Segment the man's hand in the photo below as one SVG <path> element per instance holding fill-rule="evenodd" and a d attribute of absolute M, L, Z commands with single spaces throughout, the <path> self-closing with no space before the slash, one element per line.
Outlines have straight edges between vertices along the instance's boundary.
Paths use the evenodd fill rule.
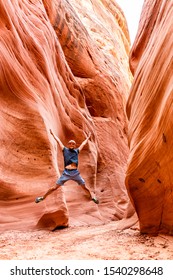
<path fill-rule="evenodd" d="M 90 131 L 87 138 L 89 139 L 91 137 L 91 133 Z"/>
<path fill-rule="evenodd" d="M 51 129 L 50 128 L 50 133 L 58 143 L 59 145 L 62 150 L 64 149 L 64 145 L 63 144 L 59 138 L 59 137 L 55 135 Z"/>
<path fill-rule="evenodd" d="M 87 136 L 87 133 L 84 132 L 86 139 L 89 139 L 91 136 L 92 135 L 90 131 Z"/>
<path fill-rule="evenodd" d="M 86 133 L 84 133 L 86 137 L 86 138 L 82 143 L 79 148 L 79 151 L 81 151 L 88 141 L 91 136 L 91 132 L 90 131 L 87 137 Z"/>

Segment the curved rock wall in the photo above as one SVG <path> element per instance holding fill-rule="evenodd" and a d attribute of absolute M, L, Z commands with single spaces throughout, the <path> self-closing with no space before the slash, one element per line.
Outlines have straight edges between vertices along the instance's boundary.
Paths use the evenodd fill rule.
<path fill-rule="evenodd" d="M 124 109 L 132 79 L 128 65 L 129 45 L 129 37 L 124 16 L 114 1 L 100 1 L 96 3 L 89 1 L 32 1 L 24 0 L 4 1 L 0 0 L 0 133 L 1 155 L 0 162 L 0 229 L 6 229 L 41 228 L 54 229 L 62 226 L 103 223 L 107 221 L 121 219 L 129 202 L 124 183 L 125 172 L 128 153 L 127 136 L 127 121 Z M 45 201 L 38 204 L 34 203 L 35 197 L 43 194 L 52 186 L 63 169 L 63 162 L 62 153 L 49 132 L 50 128 L 56 133 L 65 145 L 72 137 L 79 146 L 90 130 L 92 134 L 91 140 L 81 152 L 79 169 L 89 188 L 95 192 L 100 201 L 100 205 L 95 205 L 92 201 L 88 201 L 82 189 L 73 182 L 68 183 L 60 189 L 49 196 Z"/>
<path fill-rule="evenodd" d="M 129 120 L 129 137 L 130 151 L 126 179 L 126 184 L 130 196 L 139 218 L 141 232 L 146 233 L 151 233 L 164 232 L 169 234 L 173 234 L 173 198 L 172 194 L 173 188 L 173 175 L 172 171 L 173 167 L 173 139 L 172 134 L 173 120 L 172 116 L 173 112 L 172 108 L 173 100 L 173 2 L 165 0 L 161 1 L 157 0 L 151 1 L 145 0 L 138 31 L 130 56 L 130 60 L 131 68 L 134 74 L 134 79 L 127 105 L 127 112 Z"/>

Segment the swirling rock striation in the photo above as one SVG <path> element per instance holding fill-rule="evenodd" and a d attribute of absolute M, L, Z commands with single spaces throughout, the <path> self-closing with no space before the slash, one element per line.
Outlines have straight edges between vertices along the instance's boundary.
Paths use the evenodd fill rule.
<path fill-rule="evenodd" d="M 138 31 L 130 56 L 130 65 L 134 75 L 134 79 L 127 105 L 127 112 L 129 120 L 129 139 L 130 151 L 126 179 L 126 185 L 130 196 L 139 218 L 141 232 L 146 233 L 155 233 L 162 232 L 173 235 L 173 197 L 172 195 L 173 187 L 172 183 L 173 179 L 172 167 L 173 169 L 173 139 L 172 134 L 173 120 L 172 116 L 173 90 L 173 78 L 172 74 L 173 70 L 173 2 L 164 0 L 162 1 L 156 0 L 152 1 L 146 0 L 144 4 Z"/>
<path fill-rule="evenodd" d="M 128 153 L 127 136 L 127 121 L 125 111 L 125 106 L 132 78 L 128 65 L 129 43 L 129 37 L 124 16 L 114 1 L 78 1 L 56 1 L 0 0 L 0 127 L 0 142 L 1 148 L 0 157 L 0 217 L 1 229 L 43 228 L 50 229 L 72 225 L 95 224 L 122 219 L 129 200 L 124 183 L 125 172 Z M 62 154 L 50 133 L 50 128 L 54 131 L 65 145 L 72 138 L 76 140 L 78 145 L 84 140 L 87 133 L 92 132 L 91 140 L 81 153 L 79 169 L 89 188 L 96 194 L 100 201 L 99 206 L 87 199 L 82 189 L 73 182 L 69 182 L 64 186 L 49 196 L 45 201 L 38 204 L 34 203 L 35 197 L 43 194 L 53 185 L 63 169 L 63 161 Z"/>

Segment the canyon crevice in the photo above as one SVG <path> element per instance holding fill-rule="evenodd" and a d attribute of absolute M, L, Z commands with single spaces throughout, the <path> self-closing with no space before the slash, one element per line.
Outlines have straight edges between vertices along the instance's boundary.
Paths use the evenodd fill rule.
<path fill-rule="evenodd" d="M 172 158 L 172 118 L 173 80 L 172 76 L 173 64 L 173 6 L 172 1 L 160 0 L 145 0 L 135 40 L 131 49 L 127 23 L 123 12 L 114 0 L 89 1 L 73 0 L 30 1 L 26 0 L 0 1 L 0 135 L 0 230 L 45 229 L 52 230 L 63 227 L 89 225 L 100 225 L 113 221 L 121 221 L 121 228 L 127 228 L 138 222 L 142 233 L 165 233 L 173 235 Z M 79 170 L 89 189 L 96 194 L 100 202 L 98 206 L 89 200 L 81 187 L 70 181 L 37 205 L 34 198 L 45 193 L 57 180 L 64 168 L 62 152 L 50 133 L 51 128 L 66 146 L 70 139 L 76 140 L 78 147 L 91 131 L 91 138 L 79 156 Z"/>

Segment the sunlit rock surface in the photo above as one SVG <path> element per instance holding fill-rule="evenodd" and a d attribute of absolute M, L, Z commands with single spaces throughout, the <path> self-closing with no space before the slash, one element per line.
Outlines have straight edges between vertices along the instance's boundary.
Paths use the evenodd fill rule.
<path fill-rule="evenodd" d="M 161 1 L 157 0 L 150 1 L 146 0 L 141 17 L 139 29 L 132 49 L 130 58 L 131 68 L 134 74 L 134 81 L 129 98 L 127 106 L 127 112 L 129 120 L 129 135 L 130 153 L 127 170 L 126 183 L 129 192 L 139 218 L 141 232 L 150 233 L 164 232 L 169 234 L 173 234 L 173 169 L 173 110 L 172 106 L 173 102 L 173 8 L 173 2 L 165 0 Z"/>
<path fill-rule="evenodd" d="M 128 64 L 129 46 L 129 37 L 126 22 L 122 12 L 114 1 L 55 1 L 0 0 L 0 126 L 0 229 L 23 229 L 37 228 L 54 229 L 61 226 L 105 223 L 111 220 L 119 220 L 123 217 L 129 202 L 124 182 L 128 154 L 127 133 L 127 123 L 125 111 L 125 106 L 132 80 Z M 79 146 L 90 130 L 92 134 L 91 141 L 85 146 L 80 155 L 79 169 L 88 186 L 96 195 L 100 201 L 99 206 L 87 199 L 83 190 L 73 182 L 69 182 L 60 189 L 52 194 L 43 202 L 35 204 L 35 197 L 44 194 L 50 186 L 54 185 L 63 168 L 63 162 L 62 153 L 49 132 L 51 128 L 66 146 L 69 139 L 75 139 Z"/>

